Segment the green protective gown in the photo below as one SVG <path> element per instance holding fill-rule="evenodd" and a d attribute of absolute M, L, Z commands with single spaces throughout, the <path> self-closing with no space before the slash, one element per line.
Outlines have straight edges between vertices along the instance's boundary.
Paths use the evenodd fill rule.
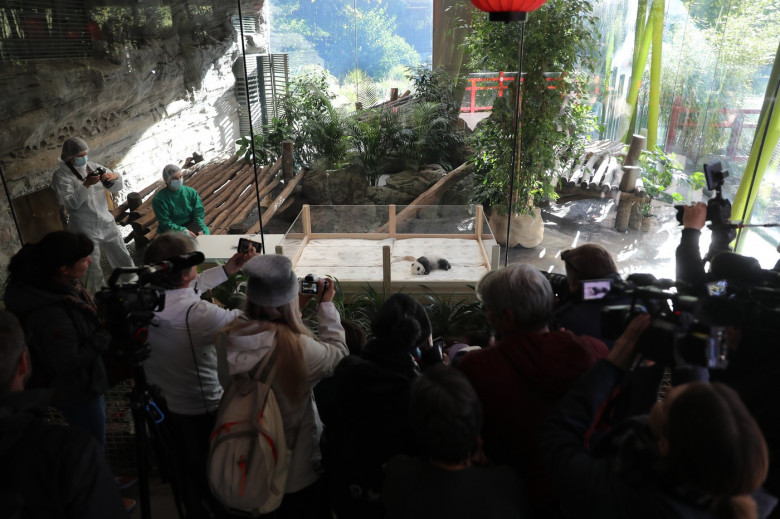
<path fill-rule="evenodd" d="M 195 222 L 207 236 L 210 232 L 204 221 L 205 211 L 200 197 L 195 189 L 187 186 L 181 186 L 176 192 L 167 188 L 162 190 L 155 195 L 152 203 L 154 212 L 158 222 L 158 234 L 171 230 L 180 231 L 187 231 L 186 225 L 191 222 Z"/>

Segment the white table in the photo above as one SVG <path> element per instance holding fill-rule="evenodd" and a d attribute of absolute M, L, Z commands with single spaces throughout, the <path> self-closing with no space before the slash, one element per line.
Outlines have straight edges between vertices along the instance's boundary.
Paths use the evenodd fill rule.
<path fill-rule="evenodd" d="M 284 235 L 278 234 L 264 234 L 262 240 L 260 234 L 246 234 L 242 235 L 201 235 L 196 238 L 198 249 L 204 254 L 206 262 L 211 262 L 219 260 L 226 260 L 233 256 L 236 252 L 239 239 L 244 238 L 254 241 L 264 241 L 265 254 L 274 254 L 276 245 L 281 241 Z"/>

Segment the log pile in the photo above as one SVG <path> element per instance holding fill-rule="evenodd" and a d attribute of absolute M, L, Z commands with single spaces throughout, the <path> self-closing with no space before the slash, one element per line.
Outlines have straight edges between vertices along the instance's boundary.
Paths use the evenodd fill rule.
<path fill-rule="evenodd" d="M 588 145 L 570 170 L 562 170 L 558 172 L 559 180 L 557 190 L 559 197 L 558 202 L 561 203 L 579 199 L 612 197 L 616 196 L 623 176 L 623 170 L 617 157 L 624 155 L 624 145 L 617 141 L 597 141 Z"/>
<path fill-rule="evenodd" d="M 235 155 L 227 160 L 208 163 L 200 163 L 191 169 L 184 171 L 185 184 L 198 192 L 205 208 L 205 222 L 212 234 L 228 234 L 232 228 L 246 228 L 247 220 L 256 208 L 258 198 L 263 201 L 282 182 L 279 173 L 282 167 L 283 158 L 279 159 L 275 164 L 263 167 L 257 174 L 257 191 L 255 187 L 255 177 L 253 165 Z M 143 201 L 138 207 L 131 209 L 127 202 L 122 204 L 113 212 L 115 219 L 119 224 L 132 226 L 133 231 L 125 240 L 134 239 L 138 246 L 143 246 L 156 236 L 158 224 L 152 206 L 154 195 L 161 189 L 166 189 L 165 184 L 160 180 L 148 186 L 138 193 Z M 279 198 L 270 205 L 274 210 L 263 213 L 263 224 L 267 223 L 276 211 L 291 203 L 290 193 L 304 175 L 300 173 L 287 183 L 287 187 Z M 259 223 L 253 226 L 259 228 Z"/>

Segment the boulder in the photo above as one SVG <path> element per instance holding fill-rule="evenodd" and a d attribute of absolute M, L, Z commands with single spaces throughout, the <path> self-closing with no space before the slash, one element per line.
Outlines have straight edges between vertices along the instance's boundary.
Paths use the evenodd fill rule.
<path fill-rule="evenodd" d="M 341 169 L 320 171 L 310 170 L 303 181 L 303 196 L 310 205 L 347 205 L 356 204 L 365 199 L 368 183 L 361 165 L 351 164 Z"/>

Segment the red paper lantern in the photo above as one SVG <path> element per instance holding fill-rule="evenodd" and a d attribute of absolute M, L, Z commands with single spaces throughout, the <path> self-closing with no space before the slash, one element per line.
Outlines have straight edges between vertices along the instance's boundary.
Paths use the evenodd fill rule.
<path fill-rule="evenodd" d="M 489 13 L 491 21 L 525 21 L 527 13 L 536 10 L 546 2 L 546 0 L 471 0 L 472 4 L 479 9 Z"/>

